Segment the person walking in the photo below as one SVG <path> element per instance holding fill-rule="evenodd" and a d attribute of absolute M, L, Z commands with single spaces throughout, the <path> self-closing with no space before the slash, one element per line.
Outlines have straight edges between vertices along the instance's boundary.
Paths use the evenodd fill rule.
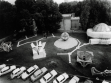
<path fill-rule="evenodd" d="M 47 33 L 45 32 L 44 31 L 43 35 L 47 40 Z"/>

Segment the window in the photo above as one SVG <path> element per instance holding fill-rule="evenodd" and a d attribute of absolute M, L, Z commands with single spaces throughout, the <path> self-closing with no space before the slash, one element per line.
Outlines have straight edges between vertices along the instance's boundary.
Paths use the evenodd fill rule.
<path fill-rule="evenodd" d="M 32 75 L 35 77 L 35 78 L 42 74 L 42 72 L 43 71 L 39 70 L 37 71 Z"/>

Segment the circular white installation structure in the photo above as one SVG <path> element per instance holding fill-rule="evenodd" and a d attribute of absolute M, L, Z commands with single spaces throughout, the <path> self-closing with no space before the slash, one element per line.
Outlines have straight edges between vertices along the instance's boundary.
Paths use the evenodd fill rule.
<path fill-rule="evenodd" d="M 69 49 L 72 48 L 78 45 L 78 40 L 74 38 L 69 36 L 69 34 L 67 32 L 64 32 L 65 33 L 65 36 L 63 35 L 63 33 L 62 33 L 61 38 L 55 41 L 54 45 L 57 47 L 62 49 Z M 65 37 L 65 41 L 63 37 Z M 66 34 L 67 34 L 67 37 L 66 37 Z M 68 38 L 67 38 L 68 37 Z"/>
<path fill-rule="evenodd" d="M 103 23 L 100 23 L 98 24 L 93 27 L 93 31 L 98 32 L 111 32 L 109 26 L 107 24 Z"/>
<path fill-rule="evenodd" d="M 111 38 L 111 29 L 107 24 L 103 23 L 100 23 L 96 25 L 92 28 L 87 29 L 87 34 L 89 37 L 96 38 Z"/>

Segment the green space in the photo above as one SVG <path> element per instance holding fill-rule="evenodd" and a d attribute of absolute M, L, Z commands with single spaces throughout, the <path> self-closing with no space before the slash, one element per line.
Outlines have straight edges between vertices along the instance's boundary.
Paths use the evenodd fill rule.
<path fill-rule="evenodd" d="M 91 67 L 96 67 L 98 71 L 110 70 L 108 74 L 111 74 L 111 57 L 111 53 L 110 48 L 111 50 L 111 45 L 107 41 L 107 45 L 102 45 L 104 44 L 98 45 L 103 41 L 109 39 L 110 41 L 109 33 L 107 39 L 107 32 L 109 32 L 110 34 L 111 28 L 111 1 L 109 0 L 84 0 L 80 2 L 75 1 L 69 2 L 68 3 L 64 2 L 60 4 L 59 5 L 52 0 L 15 0 L 15 4 L 12 4 L 7 1 L 1 0 L 0 1 L 0 39 L 1 39 L 10 35 L 12 35 L 12 39 L 8 39 L 14 44 L 12 48 L 14 49 L 9 52 L 0 52 L 0 64 L 15 65 L 18 67 L 24 66 L 28 68 L 33 65 L 37 64 L 40 68 L 44 67 L 48 68 L 49 71 L 53 69 L 55 69 L 59 74 L 59 75 L 64 72 L 67 72 L 70 76 L 70 78 L 65 82 L 63 83 L 68 83 L 70 79 L 71 79 L 73 75 L 76 75 L 81 78 L 79 83 L 84 83 L 85 80 L 88 79 L 92 80 L 95 83 L 101 83 L 104 79 L 111 83 L 110 78 L 111 76 L 101 77 L 92 76 L 91 71 Z M 102 32 L 106 33 L 105 37 L 104 39 L 103 34 L 97 36 L 102 36 L 101 40 L 100 42 L 93 45 L 89 44 L 81 47 L 75 51 L 71 54 L 71 63 L 69 63 L 69 59 L 68 55 L 57 55 L 57 53 L 68 53 L 76 49 L 76 46 L 72 48 L 68 49 L 62 49 L 55 46 L 54 43 L 57 40 L 61 38 L 61 33 L 63 33 L 58 30 L 62 27 L 61 26 L 60 24 L 63 19 L 62 14 L 71 14 L 73 18 L 74 17 L 80 17 L 79 21 L 81 26 L 80 25 L 79 29 L 86 33 L 82 33 L 80 32 L 76 33 L 71 31 L 71 26 L 69 35 L 74 38 L 78 39 L 81 43 L 80 46 L 84 44 L 89 42 L 88 37 L 87 30 L 90 28 L 92 31 L 93 27 L 97 27 L 97 30 L 94 32 Z M 39 38 L 42 42 L 46 42 L 45 48 L 46 54 L 46 58 L 44 58 L 33 60 L 33 55 L 31 46 L 31 42 L 35 42 L 33 43 L 36 44 L 35 41 L 39 40 Z M 94 55 L 92 59 L 93 63 L 85 67 L 83 67 L 78 63 L 77 62 L 77 51 L 89 51 L 93 52 Z M 18 79 L 10 80 L 10 74 L 6 74 L 8 75 L 1 76 L 0 79 L 0 83 L 27 83 L 31 81 L 28 79 L 25 81 Z M 94 25 L 100 24 L 98 23 L 107 25 L 109 26 L 105 27 L 103 25 L 99 26 L 100 27 Z M 52 36 L 52 32 L 56 36 L 54 37 Z M 37 80 L 36 83 L 40 83 Z M 95 35 L 95 33 L 91 36 Z M 95 37 L 98 38 L 100 37 Z"/>
<path fill-rule="evenodd" d="M 1 52 L 0 55 L 2 55 L 2 57 L 0 57 L 0 63 L 6 63 L 8 65 L 17 65 L 17 67 L 24 66 L 28 68 L 29 67 L 35 64 L 37 64 L 40 68 L 44 67 L 44 66 L 48 68 L 49 71 L 53 69 L 55 69 L 60 74 L 64 72 L 67 72 L 70 76 L 71 78 L 74 75 L 79 75 L 81 80 L 79 81 L 82 82 L 86 79 L 87 79 L 86 77 L 91 78 L 92 78 L 91 71 L 90 72 L 91 67 L 95 66 L 98 70 L 102 71 L 106 69 L 110 69 L 110 65 L 111 65 L 109 57 L 110 58 L 111 58 L 110 55 L 111 54 L 110 51 L 111 46 L 109 44 L 108 46 L 104 45 L 87 45 L 82 47 L 76 51 L 71 55 L 71 64 L 69 64 L 68 60 L 68 56 L 66 55 L 62 55 L 60 56 L 56 54 L 59 53 L 66 53 L 71 51 L 75 49 L 75 47 L 71 48 L 72 49 L 65 50 L 58 48 L 55 45 L 54 47 L 54 42 L 58 39 L 59 39 L 61 33 L 59 32 L 53 35 L 58 36 L 56 37 L 51 37 L 51 35 L 47 38 L 48 39 L 44 38 L 40 41 L 46 42 L 45 50 L 46 50 L 47 55 L 46 55 L 47 57 L 45 58 L 33 60 L 32 48 L 31 47 L 30 43 L 28 43 L 18 47 L 16 47 L 17 43 L 14 44 L 13 49 L 12 51 L 8 52 Z M 78 50 L 85 51 L 92 51 L 94 54 L 93 63 L 84 68 L 78 63 L 76 61 L 77 52 Z M 69 33 L 70 36 L 76 38 L 80 40 L 81 44 L 86 43 L 87 43 L 87 37 L 85 33 Z M 23 43 L 23 41 L 19 44 L 22 44 L 28 42 L 39 40 L 38 39 L 43 36 L 40 36 L 39 38 L 40 33 L 37 37 L 32 37 L 34 38 L 26 39 Z M 9 74 L 5 76 L 7 77 L 2 76 L 4 77 L 1 78 L 6 79 L 4 78 L 9 78 Z M 101 81 L 95 81 L 93 78 L 94 83 L 101 83 Z M 108 76 L 107 78 L 104 79 L 110 80 Z M 12 82 L 15 80 L 10 80 L 8 81 Z M 29 80 L 25 80 L 27 81 L 23 81 L 23 83 L 24 83 Z M 17 79 L 19 83 L 20 80 Z M 66 83 L 69 81 L 67 80 L 65 83 Z M 82 75 L 83 77 L 81 77 Z M 87 76 L 85 77 L 83 76 Z"/>

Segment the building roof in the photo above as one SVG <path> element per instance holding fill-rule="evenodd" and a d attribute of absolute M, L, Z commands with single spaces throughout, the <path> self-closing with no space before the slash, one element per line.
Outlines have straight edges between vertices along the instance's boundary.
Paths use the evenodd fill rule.
<path fill-rule="evenodd" d="M 79 17 L 71 17 L 71 20 L 79 20 L 81 18 Z"/>
<path fill-rule="evenodd" d="M 62 17 L 65 18 L 71 18 L 71 14 L 62 14 Z"/>
<path fill-rule="evenodd" d="M 100 23 L 98 24 L 93 27 L 93 31 L 98 32 L 107 32 L 111 31 L 108 25 L 104 23 Z"/>

